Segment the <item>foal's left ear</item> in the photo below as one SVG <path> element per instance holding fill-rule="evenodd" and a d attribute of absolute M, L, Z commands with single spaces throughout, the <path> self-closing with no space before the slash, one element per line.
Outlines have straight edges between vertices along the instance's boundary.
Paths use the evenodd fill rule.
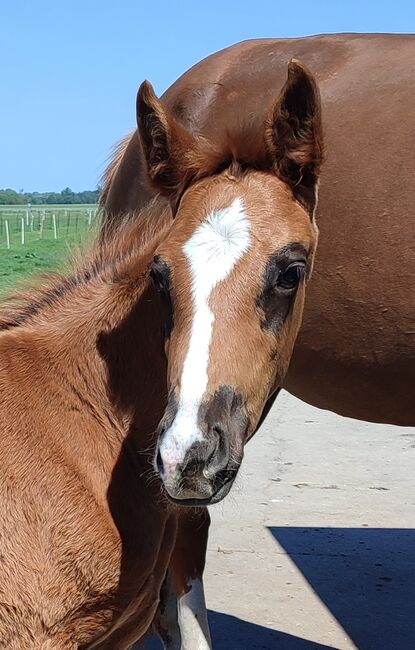
<path fill-rule="evenodd" d="M 320 94 L 315 80 L 312 74 L 302 63 L 294 59 L 288 64 L 288 77 L 279 97 L 272 109 L 266 123 L 266 143 L 272 158 L 275 171 L 280 178 L 291 186 L 294 195 L 304 206 L 312 217 L 316 206 L 317 184 L 323 157 L 323 138 L 321 118 L 321 107 Z"/>

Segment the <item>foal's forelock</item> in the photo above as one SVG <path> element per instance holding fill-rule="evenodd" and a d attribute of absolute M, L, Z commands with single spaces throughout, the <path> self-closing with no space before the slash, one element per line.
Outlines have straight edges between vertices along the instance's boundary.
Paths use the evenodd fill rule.
<path fill-rule="evenodd" d="M 210 348 L 215 318 L 210 302 L 212 291 L 231 274 L 237 264 L 249 249 L 251 242 L 251 224 L 243 200 L 237 196 L 230 206 L 224 209 L 211 212 L 197 228 L 183 247 L 183 252 L 188 262 L 191 280 L 192 321 L 189 341 L 180 378 L 180 389 L 176 415 L 164 443 L 163 455 L 167 457 L 171 456 L 175 463 L 183 459 L 190 446 L 195 442 L 204 440 L 198 422 L 199 409 L 208 385 L 208 374 L 210 358 Z"/>

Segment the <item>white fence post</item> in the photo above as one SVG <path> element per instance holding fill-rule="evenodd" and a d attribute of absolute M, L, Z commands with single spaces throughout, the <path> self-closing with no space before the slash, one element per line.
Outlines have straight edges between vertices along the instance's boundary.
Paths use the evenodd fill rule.
<path fill-rule="evenodd" d="M 23 216 L 21 219 L 21 244 L 24 245 L 25 243 L 25 220 Z"/>
<path fill-rule="evenodd" d="M 6 238 L 6 243 L 7 249 L 10 249 L 10 237 L 8 220 L 5 219 L 4 221 Z"/>
<path fill-rule="evenodd" d="M 56 217 L 55 213 L 53 213 L 52 218 L 53 228 L 54 238 L 56 241 L 57 237 L 57 232 Z"/>

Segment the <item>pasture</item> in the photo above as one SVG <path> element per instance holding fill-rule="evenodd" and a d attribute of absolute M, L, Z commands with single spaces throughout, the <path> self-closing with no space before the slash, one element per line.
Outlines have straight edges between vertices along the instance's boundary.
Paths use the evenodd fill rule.
<path fill-rule="evenodd" d="M 31 208 L 24 206 L 0 206 L 0 295 L 19 284 L 31 275 L 59 269 L 65 265 L 65 261 L 70 255 L 71 251 L 88 242 L 94 235 L 98 221 L 96 205 L 72 205 L 68 206 L 56 205 L 37 205 Z"/>

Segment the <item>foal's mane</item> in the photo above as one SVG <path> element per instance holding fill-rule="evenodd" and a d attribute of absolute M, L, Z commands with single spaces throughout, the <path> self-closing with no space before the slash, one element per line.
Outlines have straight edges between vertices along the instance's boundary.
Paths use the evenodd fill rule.
<path fill-rule="evenodd" d="M 146 279 L 149 257 L 166 230 L 168 222 L 165 215 L 154 201 L 133 218 L 122 223 L 113 236 L 102 242 L 96 240 L 89 251 L 78 251 L 73 255 L 72 270 L 67 274 L 51 273 L 41 276 L 40 281 L 32 283 L 1 300 L 0 305 L 0 331 L 15 328 L 27 323 L 54 305 L 64 304 L 79 288 L 94 284 L 95 286 L 120 284 L 131 279 L 132 270 L 135 278 Z"/>
<path fill-rule="evenodd" d="M 105 204 L 111 185 L 120 165 L 132 137 L 134 133 L 130 133 L 120 140 L 114 147 L 112 151 L 112 155 L 110 160 L 100 179 L 100 183 L 102 188 L 100 193 L 99 202 L 101 206 L 105 206 Z"/>

